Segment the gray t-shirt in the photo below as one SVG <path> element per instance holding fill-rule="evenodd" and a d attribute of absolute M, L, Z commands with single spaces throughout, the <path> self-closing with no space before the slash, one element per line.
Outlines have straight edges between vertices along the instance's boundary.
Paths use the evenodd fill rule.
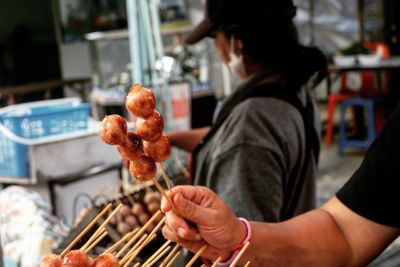
<path fill-rule="evenodd" d="M 245 217 L 252 220 L 273 222 L 280 221 L 285 217 L 291 217 L 314 208 L 316 203 L 315 192 L 316 162 L 313 156 L 309 162 L 305 162 L 305 135 L 302 117 L 296 108 L 284 101 L 275 98 L 261 97 L 254 97 L 247 99 L 236 106 L 221 126 L 196 155 L 196 170 L 194 174 L 194 184 L 207 186 L 216 192 L 238 216 Z M 271 83 L 271 79 L 263 79 L 262 75 L 255 75 L 232 94 L 228 99 L 236 97 L 249 87 L 267 81 Z M 299 200 L 294 213 L 288 216 L 285 203 L 290 202 L 296 188 L 289 188 L 288 184 L 295 184 L 301 192 Z M 307 174 L 302 184 L 296 183 L 299 179 L 300 171 L 296 166 L 298 160 L 307 167 Z M 293 183 L 289 179 L 297 179 Z"/>

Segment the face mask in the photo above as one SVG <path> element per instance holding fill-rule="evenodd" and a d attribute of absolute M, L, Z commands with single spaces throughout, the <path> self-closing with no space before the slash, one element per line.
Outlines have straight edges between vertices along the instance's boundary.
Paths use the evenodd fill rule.
<path fill-rule="evenodd" d="M 246 75 L 244 66 L 243 61 L 243 57 L 242 55 L 238 56 L 235 54 L 234 49 L 234 37 L 232 36 L 230 40 L 230 53 L 229 51 L 230 60 L 227 64 L 228 66 L 234 73 L 240 77 L 244 77 Z"/>

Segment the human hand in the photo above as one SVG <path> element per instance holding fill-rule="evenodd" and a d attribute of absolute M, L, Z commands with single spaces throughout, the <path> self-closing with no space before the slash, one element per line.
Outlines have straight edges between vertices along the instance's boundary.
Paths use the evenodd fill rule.
<path fill-rule="evenodd" d="M 175 186 L 169 194 L 178 212 L 183 217 L 180 217 L 172 211 L 172 207 L 168 203 L 165 198 L 162 199 L 161 208 L 166 215 L 166 221 L 163 230 L 164 237 L 180 244 L 193 252 L 198 251 L 204 244 L 208 245 L 207 249 L 203 252 L 202 256 L 212 259 L 216 259 L 220 256 L 228 259 L 234 247 L 242 242 L 246 236 L 246 227 L 229 209 L 226 205 L 216 194 L 206 187 L 194 186 Z M 193 227 L 190 222 L 194 223 Z"/>

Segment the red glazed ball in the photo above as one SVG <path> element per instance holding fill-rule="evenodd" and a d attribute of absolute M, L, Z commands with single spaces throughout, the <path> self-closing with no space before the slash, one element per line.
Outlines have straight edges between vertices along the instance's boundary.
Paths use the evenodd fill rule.
<path fill-rule="evenodd" d="M 103 253 L 96 257 L 95 261 L 94 262 L 93 267 L 120 267 L 118 259 L 113 256 L 112 254 L 108 253 Z"/>
<path fill-rule="evenodd" d="M 156 174 L 156 165 L 154 161 L 150 158 L 144 155 L 142 155 L 136 160 L 130 162 L 130 164 L 129 169 L 132 176 L 136 179 L 142 182 L 145 181 L 152 179 Z"/>
<path fill-rule="evenodd" d="M 154 93 L 150 90 L 141 86 L 139 83 L 135 83 L 131 88 L 126 98 L 126 107 L 129 112 L 135 116 L 140 118 L 144 118 L 150 115 L 154 111 L 156 104 L 156 99 Z"/>
<path fill-rule="evenodd" d="M 114 114 L 115 115 L 109 115 L 104 118 L 101 124 L 99 134 L 102 140 L 106 143 L 111 145 L 115 145 L 122 144 L 125 140 L 127 132 L 127 124 L 125 120 L 122 116 Z"/>
<path fill-rule="evenodd" d="M 156 162 L 161 162 L 167 159 L 171 153 L 171 148 L 169 140 L 165 135 L 161 135 L 160 138 L 153 142 L 144 141 L 143 144 L 143 149 L 145 154 L 151 158 Z"/>
<path fill-rule="evenodd" d="M 161 115 L 158 111 L 155 110 L 150 116 L 144 119 L 141 118 L 137 119 L 136 124 L 136 129 L 137 133 L 143 140 L 150 141 L 154 141 L 158 139 L 161 135 L 164 127 L 164 123 L 163 119 Z"/>
<path fill-rule="evenodd" d="M 63 266 L 78 267 L 91 267 L 90 262 L 90 260 L 87 254 L 80 250 L 72 250 L 64 256 L 63 261 Z"/>
<path fill-rule="evenodd" d="M 50 255 L 45 256 L 42 260 L 39 266 L 40 267 L 61 267 L 62 263 L 62 259 L 58 256 L 54 254 L 50 254 Z"/>
<path fill-rule="evenodd" d="M 117 149 L 121 156 L 129 160 L 134 160 L 138 158 L 139 156 L 143 154 L 143 146 L 141 138 L 136 134 L 132 132 L 128 132 L 124 143 L 120 145 L 117 146 Z"/>

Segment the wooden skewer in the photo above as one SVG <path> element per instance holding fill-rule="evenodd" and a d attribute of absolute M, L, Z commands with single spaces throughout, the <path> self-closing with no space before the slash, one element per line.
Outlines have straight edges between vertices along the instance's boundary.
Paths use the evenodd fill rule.
<path fill-rule="evenodd" d="M 137 233 L 138 230 L 139 232 L 139 228 L 136 228 L 136 229 L 124 235 L 120 240 L 104 251 L 104 253 L 112 253 L 121 245 L 129 238 L 130 238 Z"/>
<path fill-rule="evenodd" d="M 155 178 L 152 178 L 152 180 L 155 185 L 160 192 L 166 199 L 173 209 L 176 214 L 180 216 L 173 203 L 169 196 L 168 196 L 164 190 Z"/>
<path fill-rule="evenodd" d="M 162 252 L 171 242 L 172 241 L 168 240 L 151 256 L 143 263 L 143 266 L 146 266 L 148 264 Z"/>
<path fill-rule="evenodd" d="M 172 265 L 180 255 L 181 253 L 181 251 L 178 251 L 173 257 L 170 262 L 165 266 L 167 267 L 171 267 Z"/>
<path fill-rule="evenodd" d="M 201 255 L 207 247 L 207 245 L 203 245 L 192 258 L 189 262 L 189 263 L 186 264 L 185 267 L 191 267 L 193 264 Z"/>
<path fill-rule="evenodd" d="M 240 251 L 239 253 L 231 264 L 230 267 L 235 267 L 239 260 L 247 249 L 249 247 L 250 243 L 248 242 L 247 242 Z"/>
<path fill-rule="evenodd" d="M 177 243 L 175 246 L 163 261 L 160 265 L 159 267 L 165 267 L 165 266 L 171 258 L 177 251 L 180 247 L 179 243 L 178 245 Z"/>
<path fill-rule="evenodd" d="M 217 260 L 215 260 L 211 267 L 218 267 L 218 265 L 222 260 L 222 258 L 220 257 L 218 257 Z"/>
<path fill-rule="evenodd" d="M 159 209 L 149 220 L 149 221 L 144 224 L 137 232 L 128 243 L 117 253 L 118 257 L 120 257 L 124 251 L 144 233 L 148 226 L 154 222 L 161 213 L 161 212 Z M 149 236 L 153 233 L 154 230 L 153 230 Z M 126 248 L 123 248 L 125 247 L 126 245 Z M 129 246 L 128 244 L 129 242 Z"/>
<path fill-rule="evenodd" d="M 132 267 L 139 267 L 140 266 L 140 262 L 138 262 Z"/>
<path fill-rule="evenodd" d="M 145 233 L 139 240 L 126 254 L 120 261 L 120 266 L 121 266 L 128 261 L 135 251 L 146 239 L 148 235 L 146 234 Z"/>
<path fill-rule="evenodd" d="M 68 251 L 87 233 L 97 222 L 101 217 L 111 209 L 112 205 L 111 203 L 110 203 L 91 221 L 77 237 L 64 249 L 60 255 L 61 258 L 63 258 Z"/>
<path fill-rule="evenodd" d="M 120 203 L 111 213 L 106 219 L 99 227 L 88 241 L 82 246 L 81 250 L 85 250 L 99 235 L 99 231 L 102 231 L 102 228 L 106 228 L 105 227 L 122 206 L 122 203 Z"/>
<path fill-rule="evenodd" d="M 128 267 L 131 263 L 136 257 L 144 247 L 150 243 L 150 242 L 156 238 L 156 235 L 154 235 L 150 237 L 151 238 L 147 240 L 142 243 L 135 251 L 129 259 L 125 264 L 124 267 Z"/>
<path fill-rule="evenodd" d="M 162 162 L 159 163 L 159 164 L 163 178 L 164 178 L 164 182 L 165 181 L 169 191 L 171 191 L 171 187 L 172 188 L 169 181 L 169 178 L 166 172 Z"/>
<path fill-rule="evenodd" d="M 156 234 L 156 233 L 162 226 L 165 222 L 166 218 L 164 216 L 161 220 L 151 232 L 150 232 L 149 236 L 151 236 L 155 234 Z"/>
<path fill-rule="evenodd" d="M 87 253 L 93 249 L 101 240 L 107 236 L 108 232 L 106 231 L 104 231 L 91 245 L 83 252 Z"/>
<path fill-rule="evenodd" d="M 98 228 L 95 232 L 90 238 L 80 249 L 81 250 L 85 252 L 90 245 L 95 241 L 105 232 L 106 232 L 106 229 L 104 228 Z"/>
<path fill-rule="evenodd" d="M 116 255 L 116 258 L 119 258 L 125 251 L 131 247 L 131 246 L 137 239 L 140 235 L 136 235 L 128 241 L 118 252 Z"/>
<path fill-rule="evenodd" d="M 175 162 L 179 167 L 181 171 L 184 175 L 185 177 L 190 178 L 190 172 L 188 170 L 184 165 L 180 159 L 175 155 L 173 158 Z"/>
<path fill-rule="evenodd" d="M 251 261 L 248 261 L 245 265 L 244 267 L 246 267 L 250 266 Z"/>
<path fill-rule="evenodd" d="M 167 247 L 156 257 L 145 267 L 151 267 L 161 259 L 171 248 L 169 245 L 168 247 Z"/>

